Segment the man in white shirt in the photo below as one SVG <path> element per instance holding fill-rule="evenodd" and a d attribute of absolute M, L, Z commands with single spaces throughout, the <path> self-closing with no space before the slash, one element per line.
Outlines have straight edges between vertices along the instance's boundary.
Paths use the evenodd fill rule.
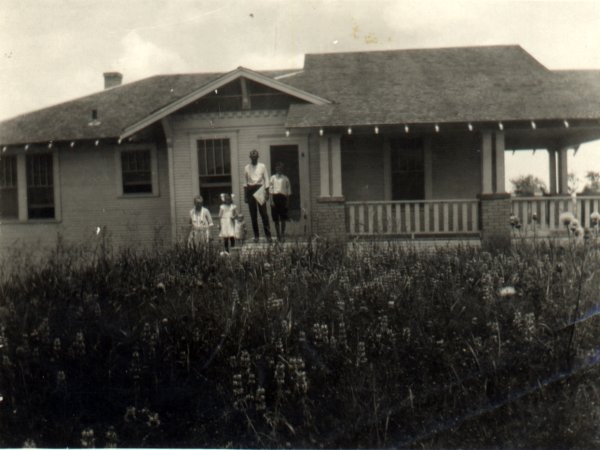
<path fill-rule="evenodd" d="M 285 237 L 285 229 L 288 218 L 289 197 L 291 194 L 291 185 L 288 177 L 282 173 L 284 165 L 281 161 L 275 164 L 275 174 L 270 179 L 270 190 L 272 202 L 271 205 L 271 214 L 275 227 L 278 241 L 283 242 Z"/>
<path fill-rule="evenodd" d="M 271 242 L 271 235 L 269 222 L 266 205 L 269 194 L 269 178 L 266 166 L 262 163 L 258 163 L 259 154 L 257 150 L 252 150 L 249 156 L 252 163 L 245 165 L 245 183 L 244 187 L 245 193 L 245 200 L 248 205 L 250 212 L 252 227 L 254 235 L 254 243 L 258 242 L 259 237 L 259 233 L 257 215 L 257 209 L 263 224 L 264 233 L 268 242 Z M 264 200 L 261 204 L 253 195 L 262 188 L 264 195 Z"/>
<path fill-rule="evenodd" d="M 209 241 L 210 233 L 210 229 L 213 225 L 212 217 L 208 209 L 203 206 L 203 199 L 200 195 L 194 198 L 194 207 L 190 211 L 190 218 L 191 230 L 188 239 L 188 246 L 192 247 Z"/>

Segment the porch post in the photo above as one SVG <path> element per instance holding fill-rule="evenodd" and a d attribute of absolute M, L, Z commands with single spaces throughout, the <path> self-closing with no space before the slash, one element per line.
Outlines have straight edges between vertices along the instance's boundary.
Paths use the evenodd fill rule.
<path fill-rule="evenodd" d="M 481 192 L 484 194 L 488 194 L 493 192 L 492 187 L 492 133 L 486 130 L 482 135 L 481 162 Z"/>
<path fill-rule="evenodd" d="M 329 180 L 330 170 L 330 166 L 329 162 L 330 158 L 330 137 L 324 136 L 319 139 L 320 172 L 320 197 L 330 197 L 330 184 Z"/>
<path fill-rule="evenodd" d="M 342 191 L 341 146 L 341 135 L 326 135 L 318 138 L 320 191 L 313 213 L 312 229 L 318 235 L 328 238 L 346 240 L 346 218 L 345 201 Z"/>
<path fill-rule="evenodd" d="M 169 191 L 170 215 L 171 233 L 171 240 L 172 244 L 175 244 L 177 240 L 177 221 L 175 199 L 175 185 L 174 164 L 173 141 L 173 129 L 170 117 L 169 116 L 162 119 L 161 123 L 163 127 L 167 149 L 168 169 Z"/>
<path fill-rule="evenodd" d="M 331 152 L 331 168 L 330 179 L 331 193 L 332 197 L 338 198 L 342 198 L 342 182 L 341 159 L 341 147 L 340 136 L 335 136 L 330 138 Z"/>
<path fill-rule="evenodd" d="M 496 132 L 495 137 L 495 158 L 496 180 L 495 193 L 503 193 L 506 191 L 505 186 L 505 137 L 504 132 Z"/>
<path fill-rule="evenodd" d="M 17 182 L 18 204 L 18 217 L 20 221 L 27 221 L 28 219 L 27 175 L 26 160 L 26 156 L 24 152 L 19 152 L 16 157 L 17 161 Z"/>
<path fill-rule="evenodd" d="M 503 132 L 484 131 L 482 135 L 481 160 L 481 192 L 479 196 L 480 202 L 480 222 L 482 247 L 495 248 L 509 246 L 511 240 L 509 219 L 511 210 L 511 203 L 510 194 L 505 192 L 505 163 L 504 159 L 505 145 L 505 136 Z"/>
<path fill-rule="evenodd" d="M 568 171 L 567 156 L 568 148 L 559 148 L 558 162 L 559 180 L 559 193 L 564 195 L 568 194 Z"/>
<path fill-rule="evenodd" d="M 552 196 L 557 193 L 557 178 L 556 155 L 556 149 L 548 149 L 549 165 L 549 192 Z"/>

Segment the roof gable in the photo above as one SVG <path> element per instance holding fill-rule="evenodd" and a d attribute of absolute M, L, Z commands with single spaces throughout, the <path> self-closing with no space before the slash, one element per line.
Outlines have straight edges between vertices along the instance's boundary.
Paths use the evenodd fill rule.
<path fill-rule="evenodd" d="M 214 91 L 213 85 L 219 85 L 219 80 L 224 81 L 224 73 L 195 73 L 191 74 L 159 75 L 125 84 L 72 100 L 20 115 L 0 122 L 0 145 L 10 145 L 40 142 L 102 139 L 121 137 L 123 130 L 131 128 L 147 117 L 163 111 L 170 105 L 209 85 L 211 86 L 210 92 Z M 273 82 L 273 78 L 293 71 L 291 69 L 259 73 L 253 72 L 253 77 L 264 84 Z M 291 87 L 285 87 L 284 83 L 275 81 L 277 87 L 298 94 L 298 89 Z M 245 74 L 252 72 L 247 69 L 243 69 Z M 97 120 L 92 118 L 95 109 Z"/>
<path fill-rule="evenodd" d="M 316 105 L 325 105 L 331 103 L 330 101 L 304 90 L 289 86 L 277 80 L 242 67 L 240 67 L 212 81 L 155 112 L 126 128 L 121 134 L 120 138 L 125 138 L 132 135 L 151 124 L 165 117 L 224 86 L 241 77 L 253 81 Z"/>

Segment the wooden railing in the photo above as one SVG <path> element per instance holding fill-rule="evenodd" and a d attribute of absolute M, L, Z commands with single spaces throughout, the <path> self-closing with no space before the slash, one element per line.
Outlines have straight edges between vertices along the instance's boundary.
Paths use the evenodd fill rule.
<path fill-rule="evenodd" d="M 475 199 L 454 199 L 450 200 L 385 201 L 356 201 L 346 202 L 346 209 L 347 231 L 349 235 L 358 236 L 391 235 L 431 235 L 474 234 L 479 233 L 479 202 Z"/>
<path fill-rule="evenodd" d="M 565 230 L 565 226 L 560 221 L 560 214 L 564 212 L 572 212 L 578 220 L 581 226 L 589 228 L 591 225 L 591 213 L 600 211 L 600 196 L 578 196 L 574 198 L 567 196 L 561 196 L 559 197 L 517 197 L 512 199 L 512 212 L 518 219 L 521 227 L 521 231 L 529 233 L 535 231 L 548 231 Z"/>

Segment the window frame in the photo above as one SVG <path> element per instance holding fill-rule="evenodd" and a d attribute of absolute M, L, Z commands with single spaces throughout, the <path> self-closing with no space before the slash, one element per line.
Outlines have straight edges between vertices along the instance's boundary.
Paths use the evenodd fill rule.
<path fill-rule="evenodd" d="M 5 221 L 13 221 L 19 219 L 19 182 L 18 159 L 17 155 L 11 154 L 7 155 L 0 155 L 0 171 L 5 172 L 0 175 L 0 180 L 5 180 L 4 176 L 7 172 L 6 168 L 4 165 L 7 159 L 14 160 L 13 172 L 10 176 L 12 183 L 10 186 L 0 182 L 0 200 L 4 197 L 6 191 L 11 192 L 11 196 L 14 195 L 16 202 L 16 210 L 14 215 L 4 216 L 0 215 L 0 220 Z"/>
<path fill-rule="evenodd" d="M 55 159 L 54 152 L 40 151 L 38 152 L 28 152 L 25 156 L 25 164 L 26 200 L 27 219 L 31 221 L 39 221 L 56 220 L 57 214 L 57 207 L 56 200 L 57 196 L 56 189 L 56 183 Z M 53 212 L 52 217 L 38 217 L 32 218 L 31 215 L 32 208 L 30 192 L 31 189 L 45 189 L 51 191 L 51 195 L 52 201 L 51 205 Z M 38 168 L 34 170 L 38 173 L 31 176 L 30 169 L 30 163 L 31 159 L 37 157 L 46 157 L 52 166 L 48 171 L 47 167 L 44 171 Z M 47 181 L 42 183 L 42 177 L 46 180 L 50 179 L 50 185 Z M 44 209 L 39 205 L 32 205 L 39 209 Z"/>
<path fill-rule="evenodd" d="M 202 196 L 202 189 L 218 190 L 222 193 L 231 193 L 232 187 L 231 146 L 231 140 L 225 136 L 220 138 L 212 138 L 196 139 L 196 145 L 198 164 L 198 181 L 199 191 Z M 205 204 L 212 214 L 218 214 L 219 203 L 211 204 L 205 197 Z M 203 150 L 204 158 L 205 173 L 201 173 L 200 166 L 202 165 L 200 154 L 202 149 Z M 208 156 L 209 147 L 205 144 L 208 142 L 212 142 L 212 162 Z M 223 142 L 227 141 L 227 150 L 228 162 L 226 162 L 225 154 Z M 203 149 L 200 148 L 201 141 L 205 143 Z M 219 149 L 214 143 L 220 142 Z M 221 172 L 218 171 L 220 165 Z M 228 181 L 223 180 L 228 177 Z M 224 170 L 228 167 L 229 171 Z M 212 171 L 210 170 L 212 165 Z"/>
<path fill-rule="evenodd" d="M 223 192 L 230 190 L 230 193 L 236 193 L 240 191 L 239 158 L 237 144 L 237 132 L 207 132 L 207 133 L 190 134 L 190 151 L 192 180 L 192 194 L 195 196 L 201 193 L 200 181 L 199 152 L 198 141 L 229 140 L 229 182 L 215 183 L 214 188 L 223 187 Z M 214 205 L 210 215 L 216 216 Z M 234 203 L 238 203 L 238 198 L 234 198 Z M 220 174 L 219 176 L 226 176 L 226 174 Z M 189 203 L 192 204 L 191 198 Z"/>
<path fill-rule="evenodd" d="M 156 145 L 151 143 L 142 143 L 138 144 L 123 144 L 116 147 L 115 152 L 116 181 L 117 197 L 125 199 L 130 198 L 156 197 L 160 195 L 158 172 L 158 158 Z M 129 152 L 139 152 L 142 151 L 150 151 L 151 185 L 151 192 L 125 192 L 123 182 L 123 173 L 122 154 Z"/>

